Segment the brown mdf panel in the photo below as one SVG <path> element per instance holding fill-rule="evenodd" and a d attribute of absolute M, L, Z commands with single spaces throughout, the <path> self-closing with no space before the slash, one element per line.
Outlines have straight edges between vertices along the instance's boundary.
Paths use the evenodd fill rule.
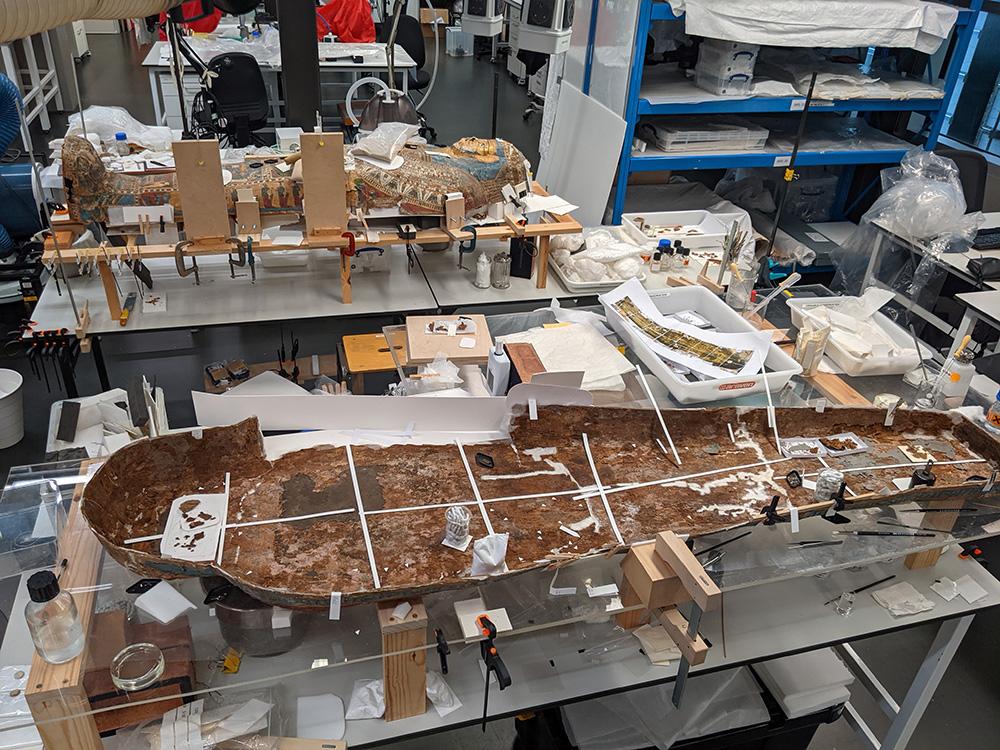
<path fill-rule="evenodd" d="M 178 188 L 180 192 L 186 239 L 197 242 L 204 239 L 219 240 L 232 236 L 231 225 L 224 190 L 219 144 L 216 140 L 175 141 L 173 148 Z"/>
<path fill-rule="evenodd" d="M 302 164 L 305 220 L 308 234 L 340 233 L 347 228 L 346 179 L 344 167 L 344 143 L 342 133 L 305 133 L 300 138 Z"/>

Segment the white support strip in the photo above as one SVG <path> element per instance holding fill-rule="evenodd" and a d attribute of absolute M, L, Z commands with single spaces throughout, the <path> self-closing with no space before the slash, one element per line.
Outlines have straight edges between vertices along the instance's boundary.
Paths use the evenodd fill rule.
<path fill-rule="evenodd" d="M 475 478 L 461 442 L 456 439 L 455 444 L 458 450 L 479 508 L 489 537 L 495 534 L 484 504 Z"/>
<path fill-rule="evenodd" d="M 376 590 L 381 588 L 380 578 L 379 577 L 368 529 L 359 485 L 356 473 L 352 450 L 350 444 L 345 446 L 350 473 L 357 504 L 357 510 L 372 574 L 374 587 Z"/>
<path fill-rule="evenodd" d="M 842 473 L 854 473 L 870 471 L 877 471 L 904 468 L 915 468 L 921 465 L 911 462 L 903 463 L 839 469 Z M 933 466 L 959 465 L 966 464 L 986 463 L 985 459 L 965 459 L 961 460 L 941 461 L 934 462 Z M 818 476 L 819 471 L 802 474 L 803 477 L 809 477 Z"/>
<path fill-rule="evenodd" d="M 597 488 L 603 503 L 605 511 L 617 541 L 620 544 L 625 544 L 619 530 L 602 483 L 599 477 L 595 463 L 589 446 L 589 442 L 587 433 L 582 433 L 583 444 Z"/>
<path fill-rule="evenodd" d="M 667 440 L 675 461 L 678 466 L 682 464 L 681 460 L 673 442 L 671 435 L 666 425 L 661 411 L 654 397 L 643 372 L 641 368 L 636 365 L 636 370 L 641 384 L 645 392 L 647 397 L 656 413 L 663 432 Z"/>
<path fill-rule="evenodd" d="M 773 403 L 765 366 L 762 361 L 761 366 L 762 379 L 767 399 L 767 405 L 768 421 L 769 425 L 772 429 L 775 442 L 775 448 L 781 453 L 781 445 L 778 432 L 775 410 Z"/>
<path fill-rule="evenodd" d="M 783 458 L 706 471 L 662 479 L 603 488 L 603 492 L 588 490 L 573 496 L 573 500 L 584 500 L 602 494 L 614 494 L 635 489 L 639 489 L 647 487 L 665 485 L 702 477 L 773 465 L 793 460 L 808 460 L 803 458 L 795 459 L 786 457 Z"/>
<path fill-rule="evenodd" d="M 850 702 L 845 703 L 843 718 L 854 730 L 859 739 L 863 742 L 865 747 L 871 750 L 879 750 L 881 747 L 881 742 Z"/>
<path fill-rule="evenodd" d="M 226 471 L 224 484 L 225 500 L 225 509 L 221 521 L 221 527 L 219 535 L 216 558 L 216 564 L 221 566 L 227 528 L 229 510 L 230 490 L 230 473 Z"/>
<path fill-rule="evenodd" d="M 357 509 L 349 508 L 290 517 L 284 517 L 272 519 L 254 520 L 229 524 L 228 528 L 232 529 L 292 522 L 327 517 L 344 514 L 355 513 Z"/>

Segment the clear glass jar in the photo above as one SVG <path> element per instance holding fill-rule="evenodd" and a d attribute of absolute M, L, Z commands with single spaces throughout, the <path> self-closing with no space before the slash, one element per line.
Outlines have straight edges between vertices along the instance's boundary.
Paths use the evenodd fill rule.
<path fill-rule="evenodd" d="M 494 255 L 491 271 L 491 284 L 494 288 L 501 289 L 509 288 L 510 282 L 511 256 L 506 252 L 501 252 Z"/>
<path fill-rule="evenodd" d="M 1000 434 L 1000 392 L 998 392 L 996 398 L 987 413 L 984 425 L 988 430 L 996 434 Z"/>
<path fill-rule="evenodd" d="M 27 585 L 30 599 L 25 609 L 27 625 L 36 649 L 41 658 L 52 664 L 60 664 L 70 661 L 82 652 L 85 642 L 85 636 L 72 595 L 60 590 L 58 581 L 52 571 L 39 571 L 28 579 Z"/>
<path fill-rule="evenodd" d="M 814 496 L 817 501 L 830 501 L 837 495 L 844 480 L 844 473 L 838 470 L 828 468 L 820 471 L 816 481 L 816 487 L 814 491 Z"/>

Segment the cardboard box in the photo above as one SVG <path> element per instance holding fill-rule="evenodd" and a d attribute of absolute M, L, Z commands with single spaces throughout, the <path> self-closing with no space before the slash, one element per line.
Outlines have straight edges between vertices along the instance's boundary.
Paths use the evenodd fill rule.
<path fill-rule="evenodd" d="M 424 36 L 429 37 L 434 37 L 434 29 L 433 25 L 437 18 L 439 24 L 438 33 L 443 37 L 446 33 L 445 29 L 450 23 L 450 12 L 446 9 L 439 9 L 431 10 L 427 8 L 421 8 L 420 13 L 420 20 Z"/>

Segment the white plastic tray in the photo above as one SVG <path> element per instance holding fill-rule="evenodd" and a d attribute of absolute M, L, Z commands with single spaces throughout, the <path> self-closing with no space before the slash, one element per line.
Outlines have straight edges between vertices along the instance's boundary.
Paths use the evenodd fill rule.
<path fill-rule="evenodd" d="M 741 397 L 764 392 L 764 376 L 760 373 L 745 377 L 739 376 L 692 382 L 674 373 L 658 355 L 646 344 L 642 335 L 633 329 L 613 307 L 604 305 L 608 323 L 654 375 L 665 385 L 673 397 L 682 404 L 701 403 Z M 649 293 L 653 303 L 660 312 L 667 315 L 686 310 L 693 310 L 711 322 L 717 331 L 726 333 L 753 332 L 758 330 L 703 286 L 690 286 Z M 802 367 L 773 343 L 769 347 L 765 363 L 768 386 L 773 394 L 785 386 L 792 376 L 801 373 Z"/>
<path fill-rule="evenodd" d="M 565 274 L 563 270 L 550 254 L 549 259 L 549 264 L 551 268 L 565 288 L 571 292 L 581 292 L 591 294 L 595 294 L 610 290 L 624 283 L 620 280 L 614 280 L 590 282 L 572 281 Z M 646 276 L 645 273 L 639 277 L 641 281 L 645 280 Z"/>
<path fill-rule="evenodd" d="M 703 210 L 688 210 L 682 211 L 648 212 L 622 214 L 622 225 L 626 231 L 637 243 L 656 248 L 659 239 L 681 240 L 685 246 L 694 249 L 707 249 L 720 250 L 729 226 L 713 213 Z M 679 225 L 683 228 L 677 232 L 664 232 L 656 238 L 650 238 L 643 233 L 636 222 L 636 218 L 643 218 L 647 224 L 663 226 L 672 225 Z M 688 230 L 695 230 L 699 233 L 687 234 Z"/>
<path fill-rule="evenodd" d="M 918 358 L 915 353 L 908 356 L 859 358 L 838 346 L 834 338 L 828 340 L 825 352 L 829 359 L 846 374 L 851 377 L 901 374 L 919 366 Z M 792 323 L 797 329 L 802 327 L 803 317 L 809 315 L 809 310 L 821 307 L 835 308 L 844 306 L 847 302 L 858 301 L 857 297 L 829 297 L 827 298 L 792 298 L 787 300 Z M 912 350 L 913 340 L 911 334 L 880 312 L 875 312 L 873 319 L 895 343 Z M 932 358 L 932 351 L 921 344 L 921 351 L 924 359 Z"/>

